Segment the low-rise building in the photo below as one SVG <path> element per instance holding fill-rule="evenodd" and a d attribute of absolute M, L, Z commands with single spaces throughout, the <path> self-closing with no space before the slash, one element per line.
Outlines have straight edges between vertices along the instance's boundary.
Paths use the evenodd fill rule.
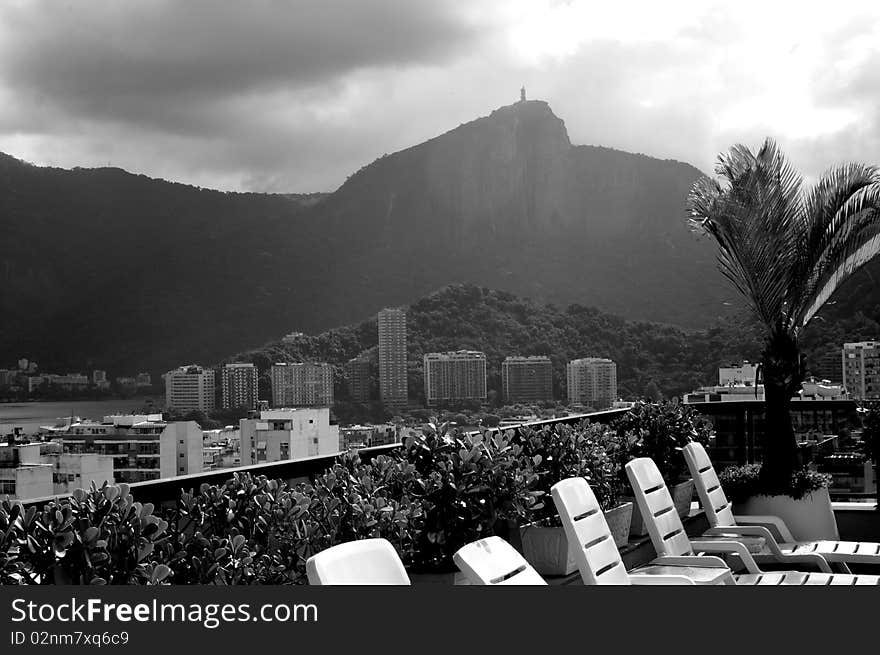
<path fill-rule="evenodd" d="M 20 444 L 13 441 L 8 441 L 0 445 L 0 497 L 9 496 L 13 499 L 18 500 L 51 496 L 53 492 L 51 466 L 40 461 L 40 443 Z"/>
<path fill-rule="evenodd" d="M 339 428 L 339 450 L 347 450 L 353 448 L 369 447 L 393 444 L 399 441 L 398 435 L 399 431 L 396 425 L 390 423 L 378 425 L 356 425 Z"/>
<path fill-rule="evenodd" d="M 261 411 L 258 417 L 240 420 L 241 465 L 293 460 L 339 452 L 339 426 L 330 424 L 330 408 L 293 408 Z"/>
<path fill-rule="evenodd" d="M 64 453 L 89 453 L 111 456 L 113 460 L 114 478 L 117 482 L 139 482 L 202 472 L 203 434 L 198 424 L 192 421 L 182 422 L 163 422 L 161 414 L 145 415 L 121 415 L 105 416 L 102 421 L 85 421 L 72 424 L 65 432 L 54 435 L 61 438 Z"/>
<path fill-rule="evenodd" d="M 63 443 L 59 440 L 49 442 L 40 443 L 40 459 L 41 463 L 50 465 L 52 469 L 52 480 L 53 494 L 67 494 L 78 488 L 89 489 L 93 483 L 99 489 L 105 482 L 114 484 L 113 456 L 92 453 L 63 453 Z"/>

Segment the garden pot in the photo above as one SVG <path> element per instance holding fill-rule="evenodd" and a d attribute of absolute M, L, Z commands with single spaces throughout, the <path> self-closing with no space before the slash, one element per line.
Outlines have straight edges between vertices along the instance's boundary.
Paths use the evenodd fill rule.
<path fill-rule="evenodd" d="M 670 488 L 670 494 L 672 495 L 673 503 L 680 518 L 684 518 L 688 516 L 695 487 L 693 480 L 689 479 Z M 630 532 L 630 536 L 639 537 L 647 536 L 648 532 L 643 520 L 637 503 L 634 498 L 629 497 L 625 498 L 633 503 L 633 511 Z"/>
<path fill-rule="evenodd" d="M 695 489 L 695 485 L 693 479 L 689 479 L 674 486 L 671 491 L 674 504 L 680 518 L 684 519 L 689 515 Z"/>
<path fill-rule="evenodd" d="M 621 548 L 627 545 L 629 537 L 634 505 L 632 502 L 626 502 L 610 510 L 604 512 L 605 517 L 614 540 L 617 547 Z"/>
<path fill-rule="evenodd" d="M 839 534 L 832 508 L 828 488 L 813 491 L 796 500 L 787 495 L 765 496 L 754 496 L 745 502 L 734 504 L 734 515 L 752 515 L 777 516 L 783 519 L 796 541 L 825 540 L 839 540 Z"/>
<path fill-rule="evenodd" d="M 547 527 L 530 524 L 520 528 L 520 534 L 523 556 L 541 575 L 569 575 L 578 569 L 572 552 L 569 547 L 563 527 Z"/>

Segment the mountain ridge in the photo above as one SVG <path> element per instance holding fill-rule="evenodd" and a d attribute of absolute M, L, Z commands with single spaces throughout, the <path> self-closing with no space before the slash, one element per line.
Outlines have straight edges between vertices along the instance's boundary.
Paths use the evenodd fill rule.
<path fill-rule="evenodd" d="M 216 191 L 112 169 L 64 169 L 32 166 L 10 157 L 0 158 L 0 221 L 6 236 L 0 246 L 0 366 L 25 356 L 52 368 L 103 368 L 120 375 L 144 369 L 156 374 L 187 361 L 211 361 L 293 330 L 313 333 L 362 319 L 388 305 L 404 305 L 446 284 L 465 283 L 499 289 L 543 303 L 590 305 L 629 318 L 702 328 L 730 315 L 731 292 L 716 269 L 714 244 L 691 233 L 684 219 L 684 199 L 700 171 L 688 164 L 597 146 L 572 145 L 563 122 L 543 100 L 515 103 L 360 168 L 332 193 L 272 194 Z"/>

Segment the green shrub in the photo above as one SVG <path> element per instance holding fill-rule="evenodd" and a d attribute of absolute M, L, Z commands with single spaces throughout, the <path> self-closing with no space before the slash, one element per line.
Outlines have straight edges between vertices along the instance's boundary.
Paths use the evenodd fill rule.
<path fill-rule="evenodd" d="M 526 460 L 533 468 L 539 480 L 534 490 L 543 497 L 544 502 L 527 508 L 525 515 L 526 522 L 534 522 L 548 526 L 560 526 L 559 517 L 550 498 L 550 489 L 557 482 L 572 477 L 583 477 L 588 481 L 603 509 L 611 509 L 617 506 L 625 490 L 619 473 L 628 452 L 627 441 L 621 438 L 610 426 L 583 421 L 576 426 L 564 425 L 545 426 L 538 430 L 525 427 L 518 430 Z"/>
<path fill-rule="evenodd" d="M 768 483 L 761 475 L 761 464 L 749 464 L 729 467 L 722 471 L 719 477 L 724 493 L 731 502 L 740 503 L 747 501 L 750 497 L 757 496 L 787 495 L 797 500 L 814 491 L 828 487 L 831 481 L 831 475 L 819 473 L 808 468 L 804 468 L 795 472 L 788 484 L 781 486 Z"/>
<path fill-rule="evenodd" d="M 0 507 L 0 527 L 4 534 L 4 556 L 2 574 L 4 584 L 159 584 L 169 576 L 171 570 L 159 561 L 156 546 L 162 540 L 169 523 L 153 513 L 153 505 L 134 502 L 127 484 L 111 485 L 105 484 L 98 489 L 93 485 L 90 491 L 78 489 L 68 498 L 49 501 L 40 510 L 33 506 L 25 510 L 21 504 L 5 500 Z"/>
<path fill-rule="evenodd" d="M 514 431 L 474 434 L 466 434 L 443 423 L 440 427 L 429 425 L 424 434 L 406 439 L 402 456 L 415 468 L 413 495 L 421 500 L 424 510 L 424 520 L 416 537 L 413 565 L 415 570 L 448 570 L 453 567 L 452 556 L 460 547 L 470 542 L 496 533 L 502 524 L 522 516 L 528 506 L 538 503 L 538 494 L 529 494 L 538 480 L 534 470 L 525 462 L 521 447 L 515 440 Z"/>
<path fill-rule="evenodd" d="M 675 401 L 666 401 L 658 403 L 637 402 L 626 414 L 611 423 L 619 438 L 627 443 L 627 458 L 649 457 L 654 460 L 665 481 L 669 485 L 675 484 L 688 477 L 686 464 L 682 452 L 683 447 L 693 440 L 707 446 L 712 436 L 712 426 L 710 421 L 690 407 Z"/>

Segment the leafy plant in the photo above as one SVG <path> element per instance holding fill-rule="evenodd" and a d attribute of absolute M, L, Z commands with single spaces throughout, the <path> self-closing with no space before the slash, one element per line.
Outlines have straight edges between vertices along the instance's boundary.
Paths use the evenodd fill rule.
<path fill-rule="evenodd" d="M 277 584 L 300 581 L 304 570 L 303 553 L 308 534 L 307 521 L 311 497 L 288 487 L 287 483 L 245 473 L 236 473 L 222 485 L 202 485 L 198 494 L 183 491 L 173 515 L 171 534 L 163 545 L 163 557 L 174 574 L 174 582 L 184 584 Z"/>
<path fill-rule="evenodd" d="M 785 488 L 796 468 L 797 444 L 790 417 L 790 402 L 800 389 L 806 372 L 798 341 L 801 332 L 849 277 L 880 252 L 877 228 L 880 211 L 880 172 L 875 167 L 852 163 L 834 167 L 809 188 L 772 141 L 767 139 L 756 154 L 739 144 L 720 156 L 715 170 L 721 181 L 703 177 L 694 184 L 688 199 L 691 224 L 717 240 L 719 269 L 748 303 L 764 330 L 765 344 L 761 359 L 765 399 L 766 432 L 769 436 L 764 446 L 764 466 L 761 473 L 773 488 Z"/>
<path fill-rule="evenodd" d="M 647 457 L 653 459 L 667 484 L 674 484 L 686 477 L 687 466 L 682 453 L 682 448 L 692 441 L 707 445 L 713 435 L 711 422 L 692 408 L 676 401 L 666 401 L 658 403 L 637 402 L 626 414 L 611 423 L 625 449 L 624 464 L 632 458 Z"/>
<path fill-rule="evenodd" d="M 553 505 L 549 500 L 551 487 L 557 482 L 570 477 L 583 477 L 588 481 L 603 509 L 611 509 L 617 506 L 624 489 L 619 472 L 628 450 L 627 442 L 608 426 L 584 421 L 575 426 L 561 424 L 546 426 L 538 430 L 525 427 L 519 428 L 518 435 L 522 442 L 527 465 L 532 466 L 539 480 L 531 494 L 540 493 L 546 502 L 527 507 L 524 516 L 525 522 L 534 522 L 547 526 L 561 526 L 559 518 Z"/>
<path fill-rule="evenodd" d="M 761 463 L 728 467 L 718 476 L 727 498 L 735 503 L 743 503 L 753 496 L 787 495 L 797 500 L 814 491 L 828 487 L 831 482 L 831 475 L 819 473 L 808 468 L 803 468 L 794 472 L 786 484 L 781 485 L 769 483 L 761 474 Z"/>
<path fill-rule="evenodd" d="M 476 434 L 466 434 L 445 424 L 438 426 L 431 424 L 422 435 L 409 437 L 404 445 L 404 457 L 415 467 L 414 494 L 421 500 L 424 510 L 424 521 L 417 540 L 413 565 L 418 570 L 445 570 L 452 567 L 452 554 L 466 543 L 496 533 L 505 523 L 523 515 L 528 507 L 540 502 L 538 493 L 530 493 L 537 482 L 537 474 L 523 460 L 523 448 L 516 441 L 514 431 Z"/>
<path fill-rule="evenodd" d="M 410 565 L 416 558 L 416 543 L 424 515 L 421 501 L 412 491 L 418 486 L 415 466 L 401 457 L 378 456 L 368 463 L 363 463 L 357 453 L 346 453 L 339 457 L 330 469 L 315 479 L 312 485 L 301 486 L 302 491 L 310 497 L 307 549 L 303 553 L 304 557 L 339 543 L 359 539 L 382 537 L 394 545 L 405 564 Z"/>
<path fill-rule="evenodd" d="M 31 506 L 25 510 L 21 504 L 4 501 L 0 513 L 0 525 L 4 530 L 4 556 L 3 579 L 20 584 L 155 584 L 163 582 L 172 571 L 158 560 L 154 551 L 168 526 L 167 521 L 153 514 L 153 505 L 134 502 L 127 484 L 109 485 L 105 483 L 100 489 L 93 485 L 90 491 L 76 489 L 70 498 L 49 501 L 41 509 Z"/>

